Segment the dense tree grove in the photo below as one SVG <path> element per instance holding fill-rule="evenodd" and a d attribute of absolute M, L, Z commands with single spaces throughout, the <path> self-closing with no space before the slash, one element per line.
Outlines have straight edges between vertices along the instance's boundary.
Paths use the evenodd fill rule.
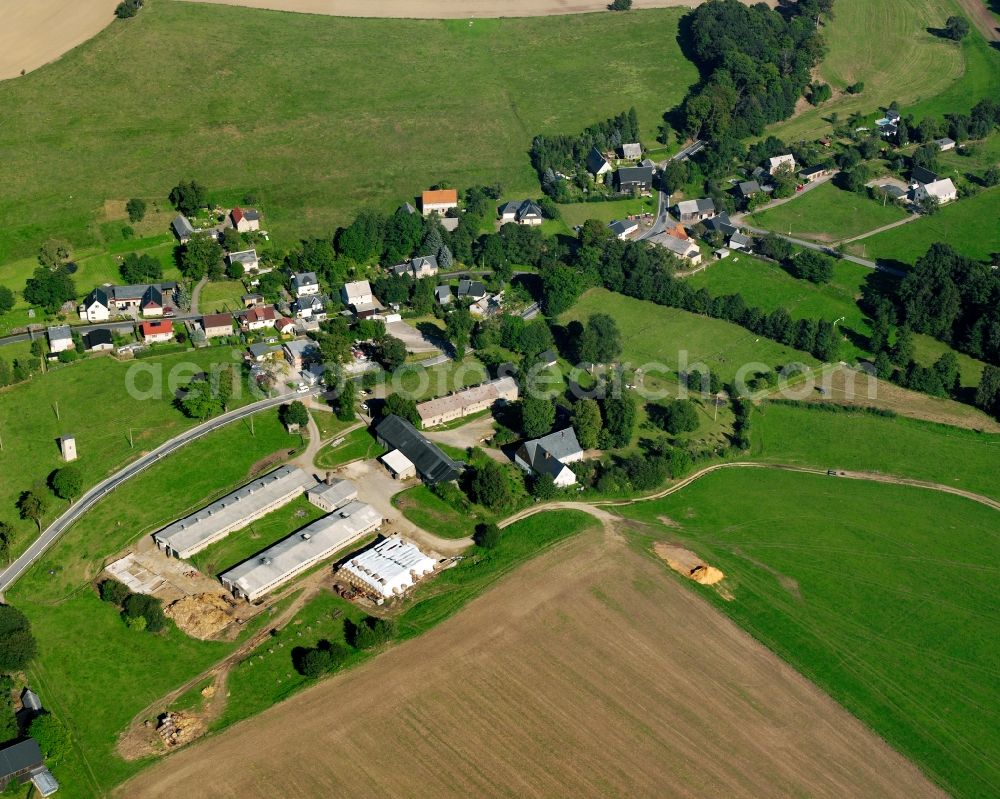
<path fill-rule="evenodd" d="M 8 674 L 22 670 L 35 656 L 37 647 L 31 628 L 29 620 L 20 610 L 8 605 L 0 605 L 0 672 Z"/>
<path fill-rule="evenodd" d="M 155 258 L 147 254 L 131 253 L 125 256 L 119 267 L 119 271 L 126 284 L 136 284 L 151 283 L 159 281 L 163 278 L 163 271 L 162 264 Z"/>
<path fill-rule="evenodd" d="M 169 200 L 177 210 L 186 215 L 191 215 L 208 205 L 207 192 L 203 185 L 194 180 L 188 181 L 181 180 L 176 186 L 172 188 L 168 196 Z"/>
<path fill-rule="evenodd" d="M 588 153 L 595 147 L 602 152 L 619 147 L 622 143 L 639 142 L 639 128 L 636 110 L 633 106 L 629 111 L 590 126 L 577 135 L 538 135 L 533 140 L 530 153 L 531 161 L 539 176 L 543 190 L 547 195 L 554 196 L 558 194 L 556 172 L 571 174 L 584 169 Z"/>
<path fill-rule="evenodd" d="M 749 6 L 735 0 L 717 0 L 700 6 L 683 19 L 682 36 L 689 54 L 706 78 L 691 91 L 681 107 L 684 131 L 689 135 L 707 139 L 717 148 L 722 143 L 762 133 L 766 125 L 789 117 L 810 81 L 812 69 L 824 55 L 824 44 L 816 23 L 820 14 L 829 12 L 833 0 L 812 0 L 784 7 L 780 13 L 761 3 Z"/>
<path fill-rule="evenodd" d="M 65 265 L 58 265 L 51 267 L 42 265 L 36 268 L 32 277 L 27 280 L 23 295 L 25 300 L 31 304 L 41 306 L 47 311 L 51 313 L 57 312 L 64 302 L 74 300 L 76 296 L 76 287 L 68 269 Z"/>
<path fill-rule="evenodd" d="M 994 364 L 1000 364 L 1000 275 L 988 265 L 961 255 L 947 244 L 936 243 L 921 257 L 900 284 L 899 293 L 902 321 L 914 331 L 930 335 L 966 353 Z"/>

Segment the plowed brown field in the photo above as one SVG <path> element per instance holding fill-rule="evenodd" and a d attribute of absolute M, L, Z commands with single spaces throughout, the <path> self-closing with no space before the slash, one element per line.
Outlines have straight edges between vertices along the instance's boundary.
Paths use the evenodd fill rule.
<path fill-rule="evenodd" d="M 613 532 L 582 534 L 522 567 L 454 617 L 423 636 L 392 649 L 359 668 L 331 678 L 255 718 L 170 757 L 124 786 L 119 794 L 130 797 L 420 796 L 427 797 L 511 796 L 528 797 L 651 796 L 692 797 L 943 797 L 913 766 L 822 693 L 681 584 L 664 564 L 634 552 Z"/>

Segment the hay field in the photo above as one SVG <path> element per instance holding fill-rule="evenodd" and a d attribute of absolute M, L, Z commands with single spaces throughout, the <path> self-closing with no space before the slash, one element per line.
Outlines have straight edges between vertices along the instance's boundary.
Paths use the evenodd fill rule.
<path fill-rule="evenodd" d="M 0 80 L 8 79 L 41 67 L 94 36 L 113 21 L 118 0 L 75 0 L 71 4 L 61 0 L 0 0 Z"/>
<path fill-rule="evenodd" d="M 131 797 L 274 796 L 676 796 L 940 797 L 944 795 L 909 764 L 819 691 L 681 584 L 666 566 L 629 548 L 617 532 L 581 534 L 518 569 L 449 621 L 351 671 L 338 675 L 245 723 L 167 759 L 120 788 L 119 795 Z"/>

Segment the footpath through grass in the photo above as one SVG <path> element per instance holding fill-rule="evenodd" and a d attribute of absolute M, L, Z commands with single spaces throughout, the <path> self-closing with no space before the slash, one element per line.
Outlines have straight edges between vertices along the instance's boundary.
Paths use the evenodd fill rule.
<path fill-rule="evenodd" d="M 709 475 L 669 498 L 625 507 L 624 514 L 651 524 L 647 538 L 681 542 L 727 575 L 721 585 L 731 597 L 727 602 L 716 589 L 685 582 L 844 706 L 956 797 L 987 797 L 1000 782 L 1000 732 L 994 711 L 1000 701 L 998 678 L 1000 603 L 995 587 L 1000 576 L 997 512 L 965 499 L 909 487 L 875 484 L 775 471 L 736 470 Z"/>
<path fill-rule="evenodd" d="M 0 202 L 0 263 L 33 255 L 45 237 L 65 237 L 77 246 L 103 246 L 104 201 L 133 197 L 164 198 L 180 178 L 199 180 L 219 202 L 239 202 L 248 191 L 257 195 L 273 240 L 284 247 L 307 235 L 328 235 L 368 203 L 388 211 L 433 184 L 501 183 L 511 196 L 538 195 L 539 187 L 526 155 L 534 134 L 573 132 L 635 105 L 645 141 L 653 141 L 663 112 L 680 101 L 699 75 L 677 46 L 677 23 L 685 9 L 643 10 L 624 15 L 588 14 L 512 19 L 438 20 L 357 19 L 165 1 L 149 3 L 136 18 L 115 24 L 49 66 L 0 85 L 0 105 L 6 112 L 0 135 L 0 182 L 5 187 Z M 239 74 L 254 76 L 250 93 L 236 89 Z M 527 80 L 515 64 L 530 64 L 535 79 Z"/>
<path fill-rule="evenodd" d="M 1000 435 L 983 433 L 901 417 L 890 418 L 859 412 L 833 412 L 805 404 L 791 405 L 766 403 L 754 412 L 751 425 L 752 455 L 755 460 L 820 468 L 876 472 L 934 482 L 1000 499 Z"/>

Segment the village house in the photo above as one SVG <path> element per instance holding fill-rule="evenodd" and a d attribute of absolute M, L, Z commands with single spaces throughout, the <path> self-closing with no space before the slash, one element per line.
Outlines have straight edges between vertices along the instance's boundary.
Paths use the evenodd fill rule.
<path fill-rule="evenodd" d="M 183 215 L 179 215 L 173 219 L 171 225 L 172 229 L 180 244 L 186 244 L 196 232 L 187 217 Z"/>
<path fill-rule="evenodd" d="M 202 316 L 201 324 L 207 339 L 229 336 L 233 334 L 233 316 L 229 313 L 219 313 Z"/>
<path fill-rule="evenodd" d="M 110 351 L 114 349 L 114 341 L 112 331 L 106 328 L 99 328 L 85 333 L 82 338 L 85 348 L 87 352 L 93 352 Z"/>
<path fill-rule="evenodd" d="M 472 316 L 481 318 L 493 316 L 499 313 L 503 307 L 504 292 L 500 291 L 496 295 L 483 297 L 469 306 L 469 311 Z"/>
<path fill-rule="evenodd" d="M 939 206 L 940 205 L 956 200 L 958 196 L 956 188 L 950 178 L 944 178 L 932 182 L 919 184 L 913 191 L 913 201 L 918 203 L 930 197 L 934 198 Z"/>
<path fill-rule="evenodd" d="M 278 317 L 275 322 L 275 328 L 278 333 L 285 335 L 293 334 L 295 331 L 295 323 L 290 319 L 286 317 Z"/>
<path fill-rule="evenodd" d="M 512 377 L 502 377 L 486 383 L 418 404 L 416 408 L 424 428 L 434 427 L 491 408 L 495 405 L 515 401 L 518 397 L 518 385 Z"/>
<path fill-rule="evenodd" d="M 251 308 L 263 304 L 264 298 L 262 294 L 256 293 L 249 293 L 241 295 L 241 300 L 245 308 Z"/>
<path fill-rule="evenodd" d="M 326 481 L 318 484 L 306 492 L 306 497 L 310 503 L 329 513 L 334 511 L 359 498 L 356 486 L 351 481 L 343 479 L 330 479 Z"/>
<path fill-rule="evenodd" d="M 636 142 L 634 143 L 626 143 L 622 144 L 620 150 L 621 154 L 624 159 L 637 160 L 641 158 L 642 154 L 642 148 L 640 143 Z"/>
<path fill-rule="evenodd" d="M 241 328 L 246 331 L 260 330 L 266 328 L 274 327 L 277 316 L 275 310 L 271 307 L 258 306 L 250 309 L 241 314 L 239 318 Z"/>
<path fill-rule="evenodd" d="M 23 785 L 30 781 L 41 797 L 49 797 L 58 790 L 59 784 L 45 765 L 38 742 L 33 738 L 29 738 L 6 745 L 0 751 L 0 790 L 6 791 L 11 783 Z M 24 795 L 23 790 L 17 795 Z"/>
<path fill-rule="evenodd" d="M 319 350 L 315 343 L 309 340 L 295 340 L 284 343 L 283 347 L 286 359 L 295 370 L 301 370 L 309 360 L 319 356 Z"/>
<path fill-rule="evenodd" d="M 439 305 L 443 306 L 449 304 L 452 300 L 451 286 L 444 284 L 436 287 L 435 290 L 435 298 Z"/>
<path fill-rule="evenodd" d="M 50 353 L 57 353 L 71 350 L 75 347 L 72 337 L 72 332 L 69 325 L 50 326 L 47 331 Z"/>
<path fill-rule="evenodd" d="M 737 188 L 738 193 L 742 198 L 747 199 L 761 192 L 762 188 L 759 182 L 755 180 L 740 182 Z"/>
<path fill-rule="evenodd" d="M 458 195 L 456 189 L 441 189 L 439 190 L 428 190 L 423 192 L 421 198 L 421 207 L 424 217 L 436 212 L 443 217 L 447 211 L 458 208 Z"/>
<path fill-rule="evenodd" d="M 654 171 L 652 167 L 635 166 L 637 167 L 620 167 L 615 174 L 615 183 L 617 190 L 622 193 L 632 192 L 645 193 L 651 191 Z"/>
<path fill-rule="evenodd" d="M 611 222 L 608 226 L 612 233 L 620 240 L 625 240 L 639 229 L 639 225 L 637 220 L 632 220 L 620 221 L 616 220 Z"/>
<path fill-rule="evenodd" d="M 229 253 L 226 257 L 227 265 L 240 264 L 246 274 L 260 271 L 260 262 L 257 253 L 255 249 Z"/>
<path fill-rule="evenodd" d="M 543 215 L 540 207 L 533 201 L 526 199 L 520 202 L 514 201 L 507 202 L 499 209 L 501 224 L 511 223 L 529 226 L 541 225 L 543 221 Z"/>
<path fill-rule="evenodd" d="M 144 316 L 157 317 L 163 315 L 164 307 L 163 290 L 168 287 L 172 290 L 176 284 L 164 284 L 112 286 L 110 290 L 110 297 L 113 309 L 121 313 L 140 314 Z"/>
<path fill-rule="evenodd" d="M 610 171 L 612 167 L 610 163 L 606 158 L 596 147 L 593 147 L 588 154 L 586 161 L 586 169 L 596 178 Z"/>
<path fill-rule="evenodd" d="M 256 363 L 262 363 L 266 361 L 273 360 L 283 353 L 283 348 L 275 344 L 269 344 L 265 342 L 250 344 L 247 349 L 248 349 L 249 358 Z"/>
<path fill-rule="evenodd" d="M 315 272 L 305 272 L 303 273 L 294 273 L 291 277 L 291 289 L 294 296 L 298 298 L 315 295 L 319 293 L 320 289 L 317 277 Z"/>
<path fill-rule="evenodd" d="M 460 279 L 457 291 L 459 299 L 478 301 L 487 296 L 487 290 L 482 282 L 469 279 Z"/>
<path fill-rule="evenodd" d="M 949 137 L 945 137 L 935 140 L 935 143 L 938 147 L 939 151 L 947 151 L 955 149 L 957 143 Z"/>
<path fill-rule="evenodd" d="M 793 155 L 789 154 L 785 154 L 772 157 L 768 160 L 768 171 L 771 176 L 777 173 L 780 169 L 785 168 L 795 171 L 796 163 Z"/>
<path fill-rule="evenodd" d="M 700 264 L 702 257 L 701 252 L 696 243 L 689 239 L 681 239 L 667 233 L 661 233 L 650 238 L 649 241 L 668 250 L 677 257 L 687 261 L 689 265 L 694 266 Z"/>
<path fill-rule="evenodd" d="M 738 228 L 732 223 L 730 218 L 725 211 L 710 219 L 704 221 L 704 226 L 707 232 L 718 232 L 728 238 L 738 231 Z"/>
<path fill-rule="evenodd" d="M 583 459 L 584 453 L 577 439 L 573 427 L 554 432 L 540 438 L 526 442 L 519 447 L 515 454 L 515 463 L 526 472 L 532 472 L 538 475 L 550 475 L 557 487 L 565 487 L 576 483 L 577 479 L 569 464 Z"/>
<path fill-rule="evenodd" d="M 369 281 L 367 280 L 361 280 L 352 282 L 345 283 L 341 290 L 341 297 L 343 304 L 347 306 L 370 305 L 374 302 L 374 299 Z"/>
<path fill-rule="evenodd" d="M 168 342 L 174 338 L 173 324 L 167 320 L 143 321 L 140 326 L 140 335 L 143 341 L 148 344 Z"/>
<path fill-rule="evenodd" d="M 710 198 L 699 198 L 701 199 L 687 200 L 677 203 L 675 207 L 676 213 L 680 221 L 686 223 L 697 222 L 710 219 L 716 215 L 716 211 L 714 201 Z"/>
<path fill-rule="evenodd" d="M 752 238 L 736 230 L 730 237 L 728 243 L 729 250 L 734 251 L 743 251 L 748 253 L 752 251 L 753 242 Z"/>
<path fill-rule="evenodd" d="M 107 291 L 103 288 L 98 287 L 93 289 L 87 296 L 83 302 L 79 307 L 79 316 L 82 321 L 99 322 L 107 321 L 110 317 L 111 303 Z"/>
<path fill-rule="evenodd" d="M 304 296 L 297 299 L 293 305 L 294 311 L 297 318 L 302 319 L 321 321 L 327 318 L 326 306 L 327 302 L 327 298 L 323 295 L 316 295 Z"/>
<path fill-rule="evenodd" d="M 238 232 L 243 233 L 252 231 L 256 231 L 260 229 L 260 213 L 255 209 L 243 209 L 239 207 L 234 207 L 230 213 L 230 217 L 232 225 Z"/>

